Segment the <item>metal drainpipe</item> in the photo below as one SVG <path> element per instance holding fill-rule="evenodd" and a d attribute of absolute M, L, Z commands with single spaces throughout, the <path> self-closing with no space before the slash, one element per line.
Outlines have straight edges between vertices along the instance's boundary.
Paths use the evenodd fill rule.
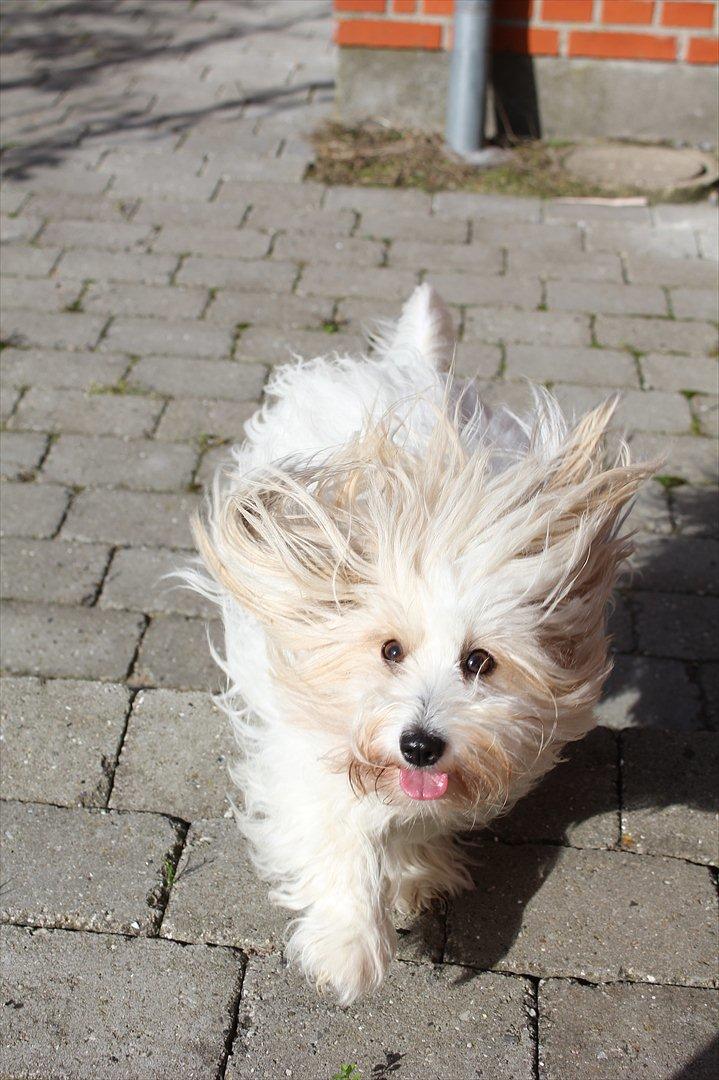
<path fill-rule="evenodd" d="M 446 124 L 446 140 L 452 150 L 469 162 L 482 165 L 494 163 L 496 151 L 493 147 L 482 151 L 486 103 L 486 95 L 489 65 L 488 61 L 491 26 L 492 0 L 455 0 L 454 39 L 451 63 Z"/>

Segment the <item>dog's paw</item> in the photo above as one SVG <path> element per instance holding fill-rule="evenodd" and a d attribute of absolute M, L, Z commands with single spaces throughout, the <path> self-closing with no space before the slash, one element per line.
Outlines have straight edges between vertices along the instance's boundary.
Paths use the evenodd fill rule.
<path fill-rule="evenodd" d="M 374 924 L 363 926 L 334 925 L 305 916 L 299 922 L 288 943 L 286 953 L 290 961 L 297 963 L 309 980 L 315 983 L 319 992 L 332 994 L 341 1005 L 348 1005 L 378 987 L 394 954 L 396 943 L 396 935 L 391 923 L 381 926 Z"/>

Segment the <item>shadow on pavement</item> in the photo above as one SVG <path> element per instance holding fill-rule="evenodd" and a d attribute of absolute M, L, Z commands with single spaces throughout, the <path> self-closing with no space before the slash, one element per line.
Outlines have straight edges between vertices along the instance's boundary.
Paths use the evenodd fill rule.
<path fill-rule="evenodd" d="M 124 132 L 152 138 L 170 134 L 180 135 L 216 114 L 221 119 L 237 118 L 247 106 L 274 102 L 282 111 L 306 105 L 308 91 L 332 88 L 335 82 L 321 79 L 262 86 L 233 94 L 223 90 L 223 99 L 206 103 L 211 96 L 197 71 L 205 51 L 272 31 L 299 32 L 303 25 L 327 14 L 328 6 L 325 0 L 288 6 L 286 16 L 271 18 L 255 0 L 233 0 L 227 20 L 202 19 L 202 4 L 196 5 L 191 34 L 178 35 L 178 21 L 168 5 L 121 4 L 116 0 L 72 0 L 44 5 L 9 4 L 3 8 L 3 33 L 0 54 L 6 75 L 0 84 L 6 103 L 5 132 L 1 163 L 6 176 L 25 180 L 35 168 L 60 165 L 72 150 L 107 143 L 108 137 Z M 171 98 L 174 85 L 186 98 L 195 77 L 199 107 L 159 107 L 154 95 L 142 87 L 145 74 L 161 82 L 164 74 L 151 66 L 177 61 L 167 68 L 167 95 Z M 228 77 L 227 84 L 238 88 L 244 62 L 252 55 L 238 50 L 236 78 Z M 36 110 L 27 111 L 27 93 L 35 93 Z M 14 111 L 13 91 L 21 91 L 21 109 Z M 193 60 L 195 71 L 184 76 L 182 64 Z"/>

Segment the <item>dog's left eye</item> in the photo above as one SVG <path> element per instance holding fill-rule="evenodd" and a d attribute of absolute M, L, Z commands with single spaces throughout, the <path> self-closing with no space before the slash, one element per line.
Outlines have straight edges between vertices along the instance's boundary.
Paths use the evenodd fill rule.
<path fill-rule="evenodd" d="M 495 667 L 496 663 L 493 657 L 484 649 L 476 649 L 469 652 L 464 658 L 462 662 L 462 669 L 465 675 L 469 677 L 484 676 L 488 675 Z"/>

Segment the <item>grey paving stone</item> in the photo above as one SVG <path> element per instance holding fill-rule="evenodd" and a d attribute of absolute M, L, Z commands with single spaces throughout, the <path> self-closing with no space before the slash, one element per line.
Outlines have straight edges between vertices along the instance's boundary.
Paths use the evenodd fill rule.
<path fill-rule="evenodd" d="M 434 285 L 447 302 L 455 304 L 504 306 L 534 309 L 539 305 L 542 297 L 541 285 L 538 279 L 525 276 L 506 275 L 502 276 L 476 276 L 467 271 L 443 273 L 430 270 L 427 280 Z"/>
<path fill-rule="evenodd" d="M 149 613 L 176 613 L 184 615 L 210 617 L 217 613 L 215 606 L 198 594 L 184 586 L 180 580 L 167 577 L 190 563 L 190 555 L 160 548 L 125 548 L 116 550 L 104 581 L 98 604 L 101 608 L 134 610 Z"/>
<path fill-rule="evenodd" d="M 60 312 L 76 301 L 80 294 L 82 287 L 80 282 L 63 282 L 56 279 L 8 277 L 0 279 L 0 297 L 3 307 L 12 308 L 28 308 L 46 312 Z"/>
<path fill-rule="evenodd" d="M 719 837 L 716 794 L 719 789 L 719 735 L 711 732 L 676 733 L 637 731 L 627 731 L 622 736 L 622 846 L 629 850 L 656 855 L 667 855 L 700 863 L 719 865 Z"/>
<path fill-rule="evenodd" d="M 514 251 L 543 252 L 547 261 L 551 261 L 558 255 L 581 251 L 581 231 L 574 223 L 554 224 L 549 228 L 542 224 L 518 221 L 514 222 L 482 220 L 475 220 L 472 227 L 472 242 L 482 245 L 495 243 Z"/>
<path fill-rule="evenodd" d="M 165 226 L 152 244 L 152 250 L 156 252 L 175 252 L 179 254 L 203 255 L 227 258 L 253 259 L 262 259 L 268 252 L 271 238 L 266 234 L 253 229 L 232 229 L 216 227 L 186 226 Z"/>
<path fill-rule="evenodd" d="M 689 390 L 710 393 L 717 393 L 719 373 L 716 359 L 656 354 L 650 354 L 641 358 L 641 367 L 646 387 L 674 391 Z"/>
<path fill-rule="evenodd" d="M 4 246 L 2 258 L 2 273 L 8 275 L 17 275 L 29 277 L 45 277 L 57 261 L 62 249 L 41 248 L 14 244 Z"/>
<path fill-rule="evenodd" d="M 249 199 L 239 200 L 234 204 L 225 202 L 221 203 L 192 200 L 184 200 L 180 198 L 160 199 L 144 196 L 139 207 L 133 216 L 133 221 L 171 228 L 182 227 L 193 229 L 203 226 L 220 229 L 231 229 L 239 227 L 247 211 Z M 183 247 L 180 251 L 188 251 L 188 247 Z"/>
<path fill-rule="evenodd" d="M 23 391 L 9 386 L 2 385 L 0 388 L 0 422 L 5 423 L 11 416 L 22 395 Z"/>
<path fill-rule="evenodd" d="M 203 487 L 208 487 L 212 482 L 212 480 L 218 468 L 226 464 L 229 457 L 228 447 L 225 445 L 218 445 L 206 451 L 203 456 L 195 476 L 195 482 Z"/>
<path fill-rule="evenodd" d="M 22 432 L 0 432 L 0 474 L 3 479 L 16 480 L 30 478 L 42 460 L 47 448 L 47 437 L 41 434 L 34 434 Z"/>
<path fill-rule="evenodd" d="M 670 510 L 669 493 L 662 484 L 652 478 L 650 482 L 644 484 L 631 507 L 629 521 L 632 528 L 640 531 L 634 543 L 640 547 L 646 541 L 645 532 L 659 536 L 667 536 L 674 532 L 674 523 Z M 633 559 L 630 563 L 630 568 L 635 565 Z M 632 583 L 631 575 L 628 580 L 628 584 Z"/>
<path fill-rule="evenodd" d="M 56 1072 L 59 1059 L 66 1075 L 86 1080 L 94 1076 L 109 1080 L 163 1080 L 172 1074 L 198 1080 L 214 1076 L 223 1057 L 224 1039 L 231 1026 L 241 970 L 240 960 L 228 950 L 197 946 L 183 947 L 170 942 L 102 935 L 5 927 L 3 931 L 6 1014 L 1 1068 L 10 1075 L 49 1076 Z"/>
<path fill-rule="evenodd" d="M 83 310 L 89 312 L 101 312 L 110 315 L 135 317 L 140 316 L 169 320 L 182 319 L 189 320 L 200 316 L 209 299 L 209 292 L 206 288 L 167 287 L 111 283 L 93 283 L 83 298 Z"/>
<path fill-rule="evenodd" d="M 674 437 L 667 435 L 658 436 L 641 432 L 629 438 L 631 449 L 637 460 L 664 460 L 662 474 L 681 479 L 690 484 L 705 485 L 717 482 L 719 474 L 715 444 L 711 439 L 700 437 L 684 436 Z M 699 497 L 703 500 L 706 496 L 702 493 Z"/>
<path fill-rule="evenodd" d="M 515 273 L 535 274 L 550 282 L 562 281 L 575 282 L 604 282 L 621 284 L 623 279 L 621 258 L 616 254 L 605 252 L 588 254 L 573 248 L 548 252 L 540 246 L 536 248 L 518 247 L 510 247 L 506 252 L 507 271 Z"/>
<path fill-rule="evenodd" d="M 62 538 L 86 541 L 104 541 L 115 544 L 159 546 L 188 549 L 192 547 L 192 537 L 189 524 L 191 515 L 200 503 L 195 494 L 152 494 L 151 503 L 146 493 L 120 490 L 86 490 L 76 497 L 62 529 Z"/>
<path fill-rule="evenodd" d="M 163 407 L 162 402 L 149 397 L 91 393 L 79 391 L 37 387 L 29 387 L 10 422 L 10 428 L 56 433 L 67 432 L 88 436 L 95 435 L 110 435 L 126 437 L 148 436 L 152 433 Z"/>
<path fill-rule="evenodd" d="M 291 211 L 318 210 L 325 190 L 319 185 L 305 185 L 297 183 L 274 183 L 270 181 L 228 181 L 222 185 L 216 200 L 217 205 L 226 207 L 244 206 L 263 207 L 272 212 L 277 211 L 281 213 Z"/>
<path fill-rule="evenodd" d="M 298 296 L 315 295 L 334 297 L 368 297 L 386 300 L 394 298 L 399 301 L 408 297 L 417 283 L 416 274 L 409 270 L 379 268 L 375 269 L 361 268 L 353 268 L 337 265 L 309 265 L 304 271 L 297 287 Z"/>
<path fill-rule="evenodd" d="M 696 487 L 686 484 L 680 487 L 673 488 L 670 494 L 672 514 L 676 527 L 682 535 L 719 538 L 719 515 L 717 515 L 717 499 L 719 495 L 715 487 Z"/>
<path fill-rule="evenodd" d="M 707 869 L 670 858 L 651 857 L 615 851 L 586 850 L 538 845 L 508 845 L 490 842 L 477 845 L 476 890 L 455 900 L 449 914 L 446 961 L 540 976 L 578 977 L 592 982 L 619 981 L 678 983 L 693 986 L 712 986 L 715 978 L 716 921 L 713 910 L 712 883 Z"/>
<path fill-rule="evenodd" d="M 697 395 L 692 397 L 690 404 L 693 414 L 698 421 L 701 433 L 710 438 L 716 439 L 719 435 L 719 397 L 715 395 Z"/>
<path fill-rule="evenodd" d="M 226 717 L 213 705 L 210 695 L 203 693 L 182 693 L 170 690 L 146 690 L 140 692 L 135 700 L 115 777 L 110 806 L 121 809 L 156 811 L 190 821 L 199 818 L 218 818 L 229 812 L 228 796 L 233 791 L 227 768 L 235 752 L 235 743 Z"/>
<path fill-rule="evenodd" d="M 465 340 L 477 339 L 492 342 L 523 342 L 544 346 L 558 345 L 573 346 L 587 346 L 591 343 L 588 316 L 566 313 L 552 313 L 541 311 L 526 312 L 501 308 L 496 310 L 482 309 L 472 309 L 467 315 L 465 330 Z"/>
<path fill-rule="evenodd" d="M 96 196 L 57 192 L 58 193 L 37 193 L 32 195 L 28 208 L 33 215 L 58 220 L 112 222 L 125 222 L 129 211 L 135 205 L 135 201 L 116 200 L 104 195 Z"/>
<path fill-rule="evenodd" d="M 297 266 L 292 262 L 274 262 L 267 260 L 239 260 L 231 258 L 213 258 L 202 256 L 189 256 L 184 262 L 176 280 L 182 284 L 199 284 L 219 288 L 245 289 L 250 292 L 263 291 L 278 293 L 290 293 L 297 275 Z"/>
<path fill-rule="evenodd" d="M 602 699 L 596 710 L 599 723 L 610 728 L 660 728 L 681 731 L 692 730 L 701 726 L 701 704 L 698 689 L 687 673 L 685 664 L 675 660 L 635 656 L 616 656 L 614 669 L 605 686 Z"/>
<path fill-rule="evenodd" d="M 526 1014 L 527 982 L 490 973 L 474 974 L 465 969 L 394 963 L 380 992 L 346 1010 L 322 1000 L 295 972 L 286 970 L 277 956 L 250 958 L 245 976 L 237 1036 L 227 1068 L 227 1080 L 243 1080 L 250 1077 L 291 1075 L 294 1080 L 316 1080 L 337 1070 L 341 1063 L 356 1063 L 360 1076 L 392 1076 L 398 1063 L 406 1080 L 446 1080 L 450 1077 L 499 1076 L 508 1080 L 528 1080 L 532 1075 L 533 1048 Z"/>
<path fill-rule="evenodd" d="M 43 475 L 53 480 L 77 485 L 90 486 L 105 485 L 156 491 L 182 489 L 191 481 L 197 457 L 197 451 L 186 443 L 158 443 L 153 440 L 62 434 L 53 445 L 43 467 Z"/>
<path fill-rule="evenodd" d="M 543 205 L 543 222 L 550 224 L 556 222 L 570 221 L 585 223 L 593 221 L 604 222 L 617 222 L 625 225 L 630 224 L 642 224 L 651 225 L 651 211 L 648 207 L 636 206 L 622 207 L 598 204 L 582 201 L 578 203 L 566 202 L 559 200 L 548 200 Z"/>
<path fill-rule="evenodd" d="M 638 387 L 637 365 L 628 353 L 606 349 L 572 348 L 555 345 L 548 346 L 512 343 L 507 346 L 505 374 L 507 378 L 528 377 L 537 382 L 557 381 L 611 387 Z"/>
<path fill-rule="evenodd" d="M 285 231 L 290 234 L 303 234 L 329 236 L 348 236 L 356 224 L 356 214 L 350 210 L 335 210 L 330 212 L 317 209 L 286 208 L 256 204 L 252 206 L 247 220 L 250 227 L 268 232 Z"/>
<path fill-rule="evenodd" d="M 435 194 L 432 201 L 433 213 L 440 217 L 467 217 L 479 220 L 507 220 L 511 222 L 525 221 L 534 223 L 540 221 L 541 203 L 538 199 L 466 192 L 449 192 L 443 191 Z"/>
<path fill-rule="evenodd" d="M 349 238 L 338 236 L 314 237 L 310 239 L 305 234 L 287 233 L 277 237 L 273 247 L 273 258 L 298 262 L 311 262 L 324 264 L 337 264 L 361 267 L 379 266 L 383 259 L 384 247 L 380 242 L 356 238 Z"/>
<path fill-rule="evenodd" d="M 221 290 L 211 303 L 206 314 L 206 320 L 222 325 L 255 324 L 277 328 L 317 329 L 332 317 L 333 303 L 329 298 L 311 298 L 291 295 L 285 296 L 269 293 L 245 293 Z"/>
<path fill-rule="evenodd" d="M 107 249 L 121 251 L 132 251 L 144 246 L 152 235 L 152 229 L 147 224 L 131 223 L 119 219 L 111 222 L 73 220 L 67 219 L 56 221 L 50 221 L 44 230 L 39 240 L 41 246 L 49 245 L 70 249 L 74 248 Z"/>
<path fill-rule="evenodd" d="M 436 273 L 457 270 L 488 274 L 501 272 L 503 268 L 503 256 L 500 247 L 471 245 L 462 243 L 432 243 L 424 241 L 402 240 L 393 240 L 388 255 L 388 263 L 389 267 L 404 266 L 415 271 L 421 269 Z"/>
<path fill-rule="evenodd" d="M 113 176 L 112 194 L 121 198 L 133 198 L 137 197 L 150 199 L 161 198 L 195 199 L 199 201 L 209 200 L 217 187 L 217 179 L 210 176 L 203 177 L 187 175 L 180 170 L 179 174 L 162 174 L 156 177 L 147 172 L 134 171 Z"/>
<path fill-rule="evenodd" d="M 62 521 L 71 494 L 64 488 L 52 485 L 25 483 L 12 483 L 6 482 L 0 488 L 0 536 L 22 536 L 42 538 L 53 536 Z"/>
<path fill-rule="evenodd" d="M 114 320 L 101 346 L 103 350 L 120 351 L 143 356 L 150 354 L 167 354 L 177 356 L 206 357 L 216 358 L 229 356 L 232 345 L 232 336 L 229 331 L 192 320 L 138 319 L 121 317 Z"/>
<path fill-rule="evenodd" d="M 35 678 L 4 678 L 1 683 L 0 734 L 4 765 L 0 773 L 0 789 L 3 798 L 68 805 L 103 806 L 109 793 L 113 760 L 119 751 L 129 704 L 129 692 L 126 687 L 78 680 L 42 680 Z"/>
<path fill-rule="evenodd" d="M 163 414 L 155 436 L 159 440 L 168 439 L 172 441 L 210 437 L 240 441 L 243 436 L 243 424 L 257 409 L 257 401 L 240 402 L 195 398 L 185 399 L 181 398 L 169 402 Z"/>
<path fill-rule="evenodd" d="M 709 721 L 712 727 L 717 728 L 716 719 L 719 715 L 719 664 L 715 663 L 700 664 L 698 671 L 699 679 L 707 704 L 707 712 Z"/>
<path fill-rule="evenodd" d="M 57 274 L 61 279 L 130 282 L 165 285 L 169 283 L 171 275 L 178 266 L 178 256 L 171 254 L 153 254 L 129 252 L 113 252 L 87 248 L 70 250 L 64 253 L 57 267 Z"/>
<path fill-rule="evenodd" d="M 612 420 L 612 427 L 622 430 L 638 430 L 659 431 L 675 434 L 689 433 L 691 426 L 691 412 L 687 401 L 682 395 L 659 391 L 644 391 L 627 389 L 623 392 Z M 578 418 L 607 399 L 608 390 L 557 382 L 552 389 L 565 414 Z"/>
<path fill-rule="evenodd" d="M 311 358 L 330 353 L 357 355 L 367 351 L 367 344 L 359 334 L 329 332 L 322 330 L 273 329 L 257 326 L 243 331 L 235 347 L 235 354 L 240 360 L 253 359 L 269 364 L 280 364 L 292 361 L 294 355 Z"/>
<path fill-rule="evenodd" d="M 42 219 L 23 215 L 22 216 L 8 217 L 4 215 L 0 216 L 0 241 L 3 245 L 17 243 L 32 243 L 43 224 Z"/>
<path fill-rule="evenodd" d="M 386 213 L 415 214 L 419 217 L 429 213 L 432 201 L 431 196 L 418 190 L 398 190 L 387 188 L 364 188 L 341 185 L 337 185 L 328 189 L 323 205 L 323 209 L 330 210 L 347 208 L 360 212 L 375 210 Z"/>
<path fill-rule="evenodd" d="M 53 349 L 74 349 L 81 350 L 95 348 L 106 323 L 105 317 L 75 313 L 44 313 L 20 309 L 4 309 L 0 326 L 0 338 L 22 348 L 36 346 Z"/>
<path fill-rule="evenodd" d="M 256 400 L 259 396 L 266 377 L 267 369 L 261 364 L 238 363 L 221 360 L 196 360 L 172 357 L 148 357 L 140 360 L 133 368 L 129 382 L 131 386 L 170 395 L 205 398 L 208 394 L 234 401 Z"/>
<path fill-rule="evenodd" d="M 473 378 L 491 379 L 497 375 L 502 361 L 502 350 L 499 346 L 476 342 L 460 343 L 455 347 L 454 358 L 454 368 L 456 375 Z"/>
<path fill-rule="evenodd" d="M 625 316 L 599 315 L 596 320 L 595 329 L 597 340 L 602 346 L 636 349 L 645 352 L 663 352 L 693 354 L 707 354 L 717 347 L 717 330 L 711 324 L 703 322 L 629 317 Z"/>
<path fill-rule="evenodd" d="M 550 841 L 567 843 L 575 847 L 610 848 L 617 843 L 619 828 L 618 773 L 618 752 L 615 735 L 607 730 L 597 728 L 579 742 L 568 745 L 561 754 L 562 763 L 544 778 L 536 790 L 517 804 L 507 817 L 499 819 L 490 830 L 504 840 L 528 842 Z"/>
<path fill-rule="evenodd" d="M 694 661 L 719 659 L 719 647 L 714 639 L 714 632 L 719 616 L 719 600 L 713 597 L 686 596 L 657 593 L 637 594 L 635 598 L 639 644 L 640 650 L 652 656 L 671 657 Z"/>
<path fill-rule="evenodd" d="M 288 914 L 271 905 L 267 897 L 267 887 L 258 879 L 246 852 L 246 846 L 234 819 L 195 820 L 189 831 L 174 880 L 161 928 L 161 936 L 185 941 L 221 944 L 242 948 L 246 952 L 263 952 L 277 948 L 281 945 Z"/>
<path fill-rule="evenodd" d="M 630 285 L 606 283 L 550 282 L 547 287 L 547 304 L 551 310 L 598 312 L 627 315 L 656 315 L 663 316 L 668 314 L 666 296 L 659 287 L 648 285 Z"/>
<path fill-rule="evenodd" d="M 629 282 L 643 282 L 660 285 L 704 289 L 711 289 L 719 284 L 719 269 L 715 263 L 694 258 L 665 258 L 651 256 L 645 257 L 629 252 L 624 260 Z"/>
<path fill-rule="evenodd" d="M 356 230 L 356 235 L 378 239 L 406 240 L 430 243 L 451 244 L 463 244 L 467 242 L 469 234 L 468 220 L 421 216 L 409 213 L 394 213 L 388 210 L 367 210 L 362 213 L 360 222 Z"/>
<path fill-rule="evenodd" d="M 632 1080 L 641 1075 L 648 1077 L 684 1077 L 688 1080 L 711 1080 L 719 1069 L 719 1051 L 713 1039 L 717 1020 L 716 998 L 713 992 L 674 986 L 643 986 L 627 984 L 594 987 L 563 980 L 549 980 L 539 985 L 539 1077 L 544 1080 Z"/>
<path fill-rule="evenodd" d="M 719 321 L 719 301 L 716 288 L 701 289 L 697 288 L 677 288 L 671 291 L 671 300 L 672 310 L 676 318 L 697 319 Z"/>
<path fill-rule="evenodd" d="M 645 257 L 649 256 L 666 257 L 681 259 L 696 257 L 699 253 L 693 230 L 686 226 L 659 227 L 653 228 L 640 225 L 633 226 L 618 223 L 588 222 L 586 228 L 586 248 L 587 252 L 602 251 L 614 251 Z"/>
<path fill-rule="evenodd" d="M 0 369 L 4 380 L 15 386 L 26 386 L 90 390 L 100 386 L 112 385 L 122 377 L 129 365 L 129 360 L 126 356 L 80 352 L 75 353 L 40 349 L 29 349 L 5 348 L 0 356 Z"/>
<path fill-rule="evenodd" d="M 9 673 L 68 678 L 75 677 L 116 681 L 124 678 L 132 660 L 144 623 L 142 617 L 131 613 L 21 602 L 6 602 L 3 614 L 2 668 Z"/>
<path fill-rule="evenodd" d="M 109 560 L 109 548 L 102 545 L 69 543 L 58 540 L 33 540 L 21 538 L 5 537 L 0 544 L 0 595 L 5 599 L 71 604 L 91 603 L 95 596 Z"/>
<path fill-rule="evenodd" d="M 663 592 L 690 592 L 698 595 L 719 593 L 719 542 L 713 539 L 675 536 L 669 537 L 656 536 L 642 538 L 633 561 L 638 573 L 633 585 L 635 589 Z"/>
<path fill-rule="evenodd" d="M 204 619 L 192 619 L 177 615 L 160 615 L 152 620 L 143 639 L 130 681 L 134 685 L 168 687 L 175 689 L 219 690 L 224 680 L 211 656 L 208 641 L 208 625 Z M 221 641 L 221 632 L 218 624 L 210 624 L 210 636 L 215 643 Z"/>
<path fill-rule="evenodd" d="M 34 926 L 150 935 L 159 924 L 165 859 L 174 859 L 182 844 L 176 828 L 166 817 L 146 814 L 121 814 L 105 811 L 11 802 L 2 804 L 2 846 L 4 873 L 10 881 L 0 902 L 0 920 Z"/>

